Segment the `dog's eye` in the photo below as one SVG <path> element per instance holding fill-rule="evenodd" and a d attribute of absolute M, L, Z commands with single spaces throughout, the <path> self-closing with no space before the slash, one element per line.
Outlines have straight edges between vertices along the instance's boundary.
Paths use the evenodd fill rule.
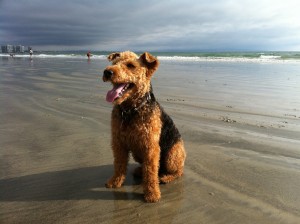
<path fill-rule="evenodd" d="M 135 68 L 135 65 L 131 63 L 127 63 L 126 67 L 127 65 L 127 68 L 132 68 L 130 69 Z"/>

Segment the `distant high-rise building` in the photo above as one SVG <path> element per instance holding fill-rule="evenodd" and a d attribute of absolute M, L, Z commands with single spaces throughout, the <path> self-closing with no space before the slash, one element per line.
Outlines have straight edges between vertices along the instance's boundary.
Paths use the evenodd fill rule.
<path fill-rule="evenodd" d="M 2 52 L 3 53 L 13 53 L 14 51 L 14 46 L 10 45 L 3 45 L 5 46 L 1 46 Z"/>
<path fill-rule="evenodd" d="M 25 47 L 21 45 L 13 46 L 15 45 L 4 45 L 2 46 L 1 47 L 2 53 L 24 53 L 25 51 Z"/>
<path fill-rule="evenodd" d="M 16 48 L 15 52 L 18 53 L 24 53 L 25 49 L 25 47 L 21 45 L 17 45 Z"/>

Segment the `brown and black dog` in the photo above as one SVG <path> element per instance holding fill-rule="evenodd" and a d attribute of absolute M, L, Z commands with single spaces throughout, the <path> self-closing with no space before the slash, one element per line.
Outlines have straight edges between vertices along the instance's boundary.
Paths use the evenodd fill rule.
<path fill-rule="evenodd" d="M 108 60 L 112 62 L 111 66 L 106 67 L 103 74 L 103 82 L 112 82 L 113 88 L 107 93 L 106 100 L 114 104 L 111 117 L 112 135 L 112 147 L 114 159 L 114 175 L 106 182 L 106 187 L 111 188 L 116 188 L 121 186 L 125 179 L 128 161 L 130 152 L 135 160 L 142 165 L 135 170 L 135 175 L 139 175 L 143 177 L 143 181 L 144 197 L 147 202 L 157 202 L 161 197 L 159 183 L 168 183 L 183 175 L 183 169 L 186 155 L 181 135 L 171 119 L 156 100 L 153 93 L 151 83 L 151 77 L 158 68 L 159 62 L 157 58 L 146 52 L 139 56 L 132 52 L 127 51 L 123 52 L 113 53 L 108 56 Z"/>

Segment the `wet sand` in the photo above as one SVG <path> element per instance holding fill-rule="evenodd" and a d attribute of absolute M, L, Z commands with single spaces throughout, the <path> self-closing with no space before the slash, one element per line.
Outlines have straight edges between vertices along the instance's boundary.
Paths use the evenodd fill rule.
<path fill-rule="evenodd" d="M 300 114 L 299 65 L 274 65 L 230 63 L 219 64 L 207 63 L 179 63 L 163 61 L 159 70 L 152 80 L 156 97 L 174 120 L 184 139 L 187 152 L 187 157 L 184 176 L 170 184 L 161 185 L 162 197 L 161 202 L 154 204 L 148 204 L 143 201 L 141 182 L 132 177 L 131 172 L 138 165 L 131 159 L 125 184 L 122 188 L 114 190 L 105 188 L 104 184 L 113 172 L 112 155 L 110 144 L 110 114 L 112 106 L 105 101 L 105 95 L 110 86 L 106 83 L 102 83 L 100 75 L 108 62 L 100 60 L 88 62 L 84 60 L 59 59 L 1 59 L 0 60 L 0 93 L 0 223 L 207 223 L 300 223 Z"/>

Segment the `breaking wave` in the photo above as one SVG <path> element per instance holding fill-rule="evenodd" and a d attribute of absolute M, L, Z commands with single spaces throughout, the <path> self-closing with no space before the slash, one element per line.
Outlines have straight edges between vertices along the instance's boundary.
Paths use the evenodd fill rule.
<path fill-rule="evenodd" d="M 242 52 L 201 53 L 181 52 L 152 52 L 153 55 L 157 56 L 159 60 L 163 61 L 190 62 L 252 62 L 265 63 L 288 62 L 300 62 L 300 52 Z M 49 58 L 64 58 L 83 59 L 87 59 L 86 52 L 35 52 L 33 56 L 35 58 L 41 58 L 45 59 Z M 106 60 L 107 56 L 110 52 L 96 52 L 92 55 L 91 60 Z M 29 54 L 23 53 L 25 54 L 14 54 L 13 58 L 14 57 L 23 58 L 30 58 Z M 0 57 L 11 57 L 10 54 L 1 53 Z"/>

